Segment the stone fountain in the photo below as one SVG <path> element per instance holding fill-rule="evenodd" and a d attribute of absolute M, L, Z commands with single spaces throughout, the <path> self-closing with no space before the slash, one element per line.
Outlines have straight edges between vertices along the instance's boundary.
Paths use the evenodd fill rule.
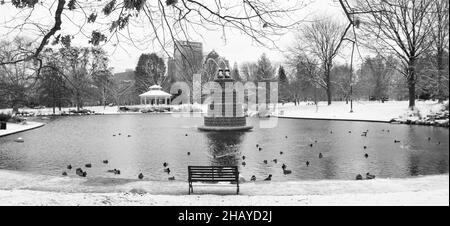
<path fill-rule="evenodd" d="M 225 84 L 230 83 L 234 84 L 235 80 L 230 77 L 230 73 L 229 69 L 223 70 L 224 69 L 219 69 L 217 78 L 213 81 L 220 85 L 221 89 L 215 91 L 219 91 L 218 95 L 213 95 L 212 103 L 208 107 L 207 114 L 204 118 L 204 125 L 198 127 L 199 130 L 206 131 L 219 131 L 223 132 L 230 131 L 248 131 L 254 127 L 246 125 L 246 118 L 244 115 L 243 104 L 235 97 L 237 96 L 235 92 L 233 92 L 233 98 L 225 98 L 226 94 L 225 89 Z"/>

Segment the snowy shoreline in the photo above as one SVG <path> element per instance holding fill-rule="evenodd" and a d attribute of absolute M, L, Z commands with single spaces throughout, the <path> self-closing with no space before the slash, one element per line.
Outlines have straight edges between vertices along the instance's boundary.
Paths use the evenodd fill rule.
<path fill-rule="evenodd" d="M 168 182 L 131 180 L 107 178 L 76 178 L 39 175 L 21 172 L 0 170 L 0 205 L 158 205 L 195 205 L 199 206 L 210 205 L 254 205 L 258 206 L 265 205 L 440 205 L 449 206 L 449 175 L 423 176 L 411 178 L 395 179 L 381 179 L 358 181 L 332 180 L 304 181 L 242 183 L 240 195 L 234 195 L 235 188 L 223 187 L 194 186 L 195 195 L 187 195 L 187 182 L 183 181 Z"/>

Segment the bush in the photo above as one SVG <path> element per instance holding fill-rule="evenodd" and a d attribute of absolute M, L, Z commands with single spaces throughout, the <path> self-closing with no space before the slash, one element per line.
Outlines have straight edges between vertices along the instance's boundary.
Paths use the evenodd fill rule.
<path fill-rule="evenodd" d="M 0 122 L 6 122 L 10 120 L 12 116 L 8 114 L 2 113 L 0 113 Z"/>

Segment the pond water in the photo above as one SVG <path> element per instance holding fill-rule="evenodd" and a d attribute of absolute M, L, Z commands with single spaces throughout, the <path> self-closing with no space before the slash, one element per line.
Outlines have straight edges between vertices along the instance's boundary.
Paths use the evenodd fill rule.
<path fill-rule="evenodd" d="M 260 181 L 269 174 L 273 175 L 272 181 L 338 179 L 354 179 L 357 174 L 365 175 L 367 171 L 379 178 L 398 178 L 425 175 L 444 174 L 449 172 L 449 129 L 441 128 L 374 123 L 288 119 L 278 119 L 277 127 L 269 129 L 258 128 L 259 119 L 248 118 L 248 123 L 256 127 L 249 133 L 225 133 L 199 132 L 196 127 L 204 122 L 201 117 L 179 118 L 164 114 L 139 114 L 135 115 L 115 115 L 68 117 L 57 117 L 47 121 L 45 126 L 35 130 L 0 138 L 0 169 L 33 172 L 48 175 L 59 175 L 66 170 L 71 177 L 76 177 L 75 168 L 80 167 L 87 171 L 88 177 L 99 177 L 136 179 L 141 171 L 147 180 L 166 180 L 173 175 L 178 180 L 187 181 L 187 165 L 238 165 L 242 175 L 248 180 L 254 174 Z M 292 174 L 284 175 L 281 166 L 284 162 Z M 122 170 L 120 175 L 111 174 L 106 171 L 114 168 Z M 170 174 L 164 172 L 163 162 L 169 163 Z M 21 136 L 26 142 L 20 144 L 13 141 Z M 85 163 L 91 163 L 93 168 L 84 168 Z M 68 164 L 74 166 L 72 170 L 65 169 Z M 362 132 L 368 130 L 367 137 L 361 136 Z M 110 164 L 103 164 L 101 160 L 108 160 Z M 261 151 L 257 150 L 256 143 L 262 147 Z M 324 158 L 318 158 L 320 152 Z M 400 144 L 393 141 L 400 140 Z M 308 167 L 306 161 L 311 162 Z"/>

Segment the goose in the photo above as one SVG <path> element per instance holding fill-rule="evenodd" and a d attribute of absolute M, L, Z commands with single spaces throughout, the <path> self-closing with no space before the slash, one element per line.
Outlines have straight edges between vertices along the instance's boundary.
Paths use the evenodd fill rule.
<path fill-rule="evenodd" d="M 73 168 L 72 167 L 70 164 L 67 166 L 67 170 L 68 168 L 69 170 Z"/>
<path fill-rule="evenodd" d="M 251 181 L 256 181 L 256 176 L 254 175 L 253 174 L 250 180 Z"/>
<path fill-rule="evenodd" d="M 138 176 L 138 177 L 141 181 L 144 177 L 144 176 L 141 172 Z"/>
<path fill-rule="evenodd" d="M 86 164 L 85 165 L 86 168 L 91 168 L 92 166 L 92 164 L 90 163 Z"/>
<path fill-rule="evenodd" d="M 364 156 L 366 158 L 368 158 L 369 156 L 366 152 Z"/>
<path fill-rule="evenodd" d="M 165 161 L 163 164 L 164 167 L 167 167 L 168 165 L 167 161 L 166 163 Z"/>
<path fill-rule="evenodd" d="M 62 174 L 63 176 L 67 176 L 67 172 L 63 172 Z"/>
<path fill-rule="evenodd" d="M 170 174 L 170 168 L 166 168 L 168 169 L 164 169 L 164 172 L 168 172 L 166 173 Z"/>
<path fill-rule="evenodd" d="M 276 163 L 277 163 L 277 159 L 273 159 L 273 162 Z"/>
<path fill-rule="evenodd" d="M 308 161 L 306 161 L 306 166 L 309 166 L 310 164 L 310 162 Z"/>
<path fill-rule="evenodd" d="M 293 171 L 289 170 L 284 169 L 283 172 L 283 174 L 288 175 L 286 174 L 291 174 L 292 172 Z"/>
<path fill-rule="evenodd" d="M 268 163 L 267 160 L 263 160 L 263 163 L 267 164 Z"/>
<path fill-rule="evenodd" d="M 363 180 L 363 178 L 361 174 L 359 174 L 356 176 L 356 180 Z"/>
<path fill-rule="evenodd" d="M 319 153 L 319 158 L 323 158 L 323 157 L 322 153 Z"/>
<path fill-rule="evenodd" d="M 170 181 L 174 181 L 175 179 L 175 177 L 173 176 L 171 177 L 169 177 L 168 180 Z"/>
<path fill-rule="evenodd" d="M 371 179 L 375 179 L 375 175 L 371 175 L 368 171 L 368 173 L 366 173 L 366 179 L 371 180 Z"/>
<path fill-rule="evenodd" d="M 110 162 L 107 160 L 103 160 L 104 165 L 105 164 L 108 164 Z"/>
<path fill-rule="evenodd" d="M 282 167 L 282 168 L 284 171 L 287 167 L 283 162 Z"/>
<path fill-rule="evenodd" d="M 114 169 L 114 173 L 117 174 L 121 174 L 120 170 L 118 170 Z"/>
<path fill-rule="evenodd" d="M 267 178 L 264 179 L 264 181 L 271 181 L 272 177 L 272 174 L 269 174 Z"/>

